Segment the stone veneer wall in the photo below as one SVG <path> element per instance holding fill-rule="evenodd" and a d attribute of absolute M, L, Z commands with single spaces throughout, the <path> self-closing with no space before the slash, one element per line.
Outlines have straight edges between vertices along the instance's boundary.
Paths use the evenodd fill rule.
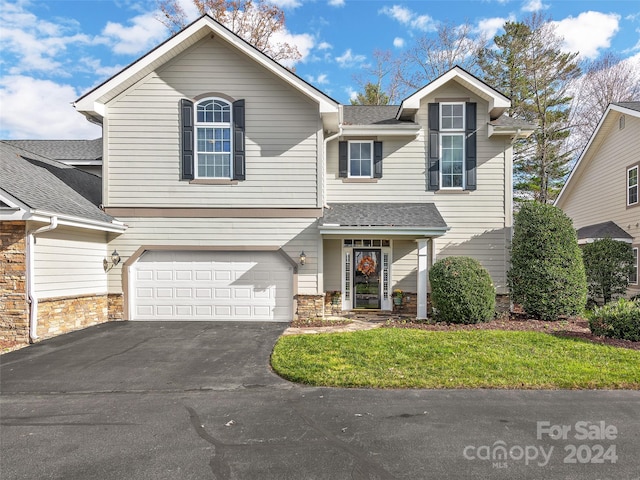
<path fill-rule="evenodd" d="M 107 295 L 92 295 L 88 296 L 44 299 L 39 299 L 38 306 L 37 334 L 39 339 L 43 339 L 77 330 L 108 321 L 108 300 Z"/>
<path fill-rule="evenodd" d="M 395 298 L 393 298 L 393 313 L 399 315 L 405 315 L 411 317 L 415 319 L 417 315 L 417 293 L 409 292 L 404 291 L 403 294 L 402 301 L 401 305 L 395 305 Z"/>
<path fill-rule="evenodd" d="M 26 222 L 22 221 L 15 222 L 0 222 L 0 340 L 14 342 L 20 342 L 29 343 L 29 331 L 28 308 L 26 293 Z"/>
<path fill-rule="evenodd" d="M 124 295 L 122 294 L 108 294 L 108 321 L 123 321 L 124 317 L 123 305 Z"/>
<path fill-rule="evenodd" d="M 296 317 L 296 321 L 301 322 L 312 321 L 318 319 L 322 319 L 324 316 L 324 303 L 325 295 L 304 295 L 298 294 L 296 297 L 297 302 Z"/>

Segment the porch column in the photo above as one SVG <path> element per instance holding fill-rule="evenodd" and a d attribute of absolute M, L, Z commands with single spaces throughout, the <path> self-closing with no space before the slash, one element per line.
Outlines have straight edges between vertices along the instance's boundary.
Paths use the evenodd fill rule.
<path fill-rule="evenodd" d="M 417 240 L 418 248 L 418 258 L 417 281 L 417 319 L 427 319 L 427 296 L 428 274 L 428 247 L 429 239 L 421 239 Z"/>

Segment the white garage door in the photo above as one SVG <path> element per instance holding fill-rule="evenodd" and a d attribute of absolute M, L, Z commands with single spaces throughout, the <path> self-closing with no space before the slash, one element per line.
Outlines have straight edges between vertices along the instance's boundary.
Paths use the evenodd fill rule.
<path fill-rule="evenodd" d="M 292 321 L 292 294 L 293 268 L 278 252 L 214 252 L 192 251 L 149 251 L 144 253 L 132 268 L 132 315 L 134 320 L 207 320 L 260 321 Z"/>

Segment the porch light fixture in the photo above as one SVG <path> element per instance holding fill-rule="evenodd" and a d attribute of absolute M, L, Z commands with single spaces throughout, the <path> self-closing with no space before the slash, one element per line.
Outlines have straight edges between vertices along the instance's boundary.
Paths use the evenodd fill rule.
<path fill-rule="evenodd" d="M 306 261 L 306 253 L 305 255 L 304 251 L 301 251 L 299 258 L 300 265 L 305 265 Z"/>
<path fill-rule="evenodd" d="M 106 272 L 108 271 L 119 264 L 121 260 L 121 258 L 117 251 L 117 250 L 114 249 L 113 253 L 112 253 L 110 258 L 105 258 L 103 259 L 103 263 L 104 271 Z"/>

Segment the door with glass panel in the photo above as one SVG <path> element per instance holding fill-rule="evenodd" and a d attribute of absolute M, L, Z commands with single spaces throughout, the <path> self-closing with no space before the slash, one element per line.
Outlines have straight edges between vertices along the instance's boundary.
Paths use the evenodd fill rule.
<path fill-rule="evenodd" d="M 381 303 L 381 287 L 380 283 L 381 259 L 381 249 L 353 249 L 353 289 L 354 293 L 353 298 L 353 309 L 380 309 Z"/>

